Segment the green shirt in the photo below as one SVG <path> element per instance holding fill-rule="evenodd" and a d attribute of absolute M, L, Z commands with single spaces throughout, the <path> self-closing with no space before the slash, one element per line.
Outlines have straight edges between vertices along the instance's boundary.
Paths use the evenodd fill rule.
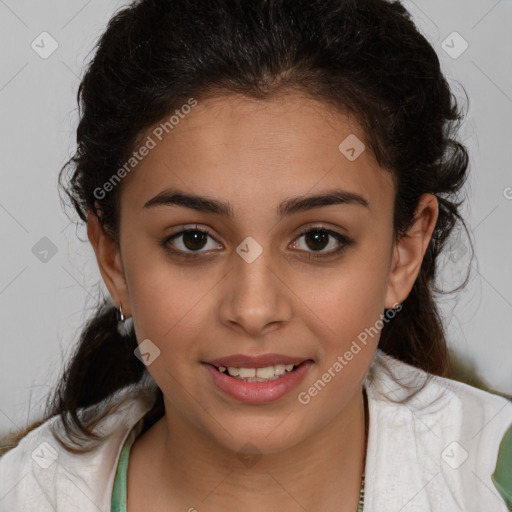
<path fill-rule="evenodd" d="M 495 486 L 503 498 L 510 510 L 512 510 L 512 425 L 507 431 L 500 445 L 496 468 L 491 478 Z"/>
<path fill-rule="evenodd" d="M 126 512 L 127 494 L 127 473 L 130 449 L 133 443 L 139 434 L 141 429 L 139 424 L 139 428 L 133 428 L 126 440 L 122 449 L 118 465 L 113 491 L 111 505 L 111 512 Z"/>
<path fill-rule="evenodd" d="M 512 425 L 506 432 L 500 445 L 496 468 L 491 478 L 497 490 L 503 498 L 509 509 L 512 511 Z M 130 449 L 133 443 L 139 434 L 140 428 L 136 428 L 131 431 L 124 444 L 120 457 L 113 490 L 112 499 L 111 512 L 126 512 L 127 490 L 127 472 Z M 363 479 L 359 506 L 356 512 L 362 512 L 363 508 L 364 490 L 364 476 Z"/>

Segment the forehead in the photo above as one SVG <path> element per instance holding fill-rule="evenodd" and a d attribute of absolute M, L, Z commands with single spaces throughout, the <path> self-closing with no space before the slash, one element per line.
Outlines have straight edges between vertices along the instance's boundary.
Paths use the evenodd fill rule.
<path fill-rule="evenodd" d="M 284 197 L 304 195 L 332 187 L 342 188 L 365 196 L 373 209 L 387 208 L 392 204 L 394 193 L 391 174 L 378 166 L 367 145 L 365 134 L 355 119 L 334 109 L 327 104 L 303 95 L 290 93 L 263 100 L 259 100 L 231 94 L 200 99 L 194 108 L 179 110 L 147 129 L 139 139 L 139 144 L 151 140 L 152 149 L 144 156 L 123 183 L 123 202 L 141 210 L 146 201 L 168 187 L 217 198 L 251 208 L 279 201 Z"/>

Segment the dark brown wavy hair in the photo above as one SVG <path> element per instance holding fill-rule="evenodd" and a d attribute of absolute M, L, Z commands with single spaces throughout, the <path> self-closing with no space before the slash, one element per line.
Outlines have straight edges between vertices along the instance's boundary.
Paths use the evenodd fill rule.
<path fill-rule="evenodd" d="M 397 189 L 394 210 L 395 238 L 399 238 L 410 227 L 420 195 L 432 192 L 439 202 L 439 217 L 417 279 L 399 314 L 382 328 L 379 347 L 389 355 L 435 375 L 445 376 L 449 359 L 443 324 L 435 301 L 438 258 L 457 223 L 468 232 L 459 211 L 468 164 L 467 149 L 454 138 L 463 116 L 443 74 L 435 50 L 414 24 L 408 11 L 396 0 L 138 0 L 117 12 L 100 38 L 78 89 L 79 120 L 76 152 L 61 170 L 58 181 L 82 222 L 86 223 L 88 211 L 98 216 L 105 231 L 117 242 L 119 223 L 119 186 L 99 200 L 93 192 L 104 185 L 131 155 L 142 132 L 171 114 L 191 97 L 199 101 L 217 92 L 241 94 L 262 100 L 287 89 L 302 92 L 356 118 L 365 131 L 367 145 L 379 164 L 393 174 Z M 60 415 L 69 438 L 95 439 L 93 427 L 115 407 L 107 400 L 121 388 L 140 381 L 146 369 L 133 352 L 138 345 L 133 328 L 124 336 L 118 333 L 116 309 L 111 299 L 100 303 L 80 334 L 76 349 L 48 403 L 44 417 L 17 436 L 17 440 L 50 417 Z M 160 389 L 145 428 L 165 413 Z M 103 406 L 84 419 L 78 414 L 81 409 L 105 401 Z"/>

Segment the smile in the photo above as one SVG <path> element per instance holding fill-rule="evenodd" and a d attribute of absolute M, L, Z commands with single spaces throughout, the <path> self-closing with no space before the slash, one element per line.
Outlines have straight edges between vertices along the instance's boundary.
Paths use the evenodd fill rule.
<path fill-rule="evenodd" d="M 254 361 L 250 363 L 244 362 L 244 366 L 236 366 L 218 365 L 211 363 L 202 363 L 202 366 L 208 371 L 212 384 L 224 394 L 239 401 L 247 403 L 263 403 L 275 401 L 289 393 L 300 384 L 313 364 L 312 360 L 308 359 L 301 362 L 291 363 L 265 364 L 265 366 L 259 366 Z"/>
<path fill-rule="evenodd" d="M 278 379 L 287 373 L 298 367 L 292 364 L 287 365 L 280 364 L 276 365 L 257 368 L 247 368 L 227 367 L 221 366 L 217 368 L 220 372 L 231 376 L 239 380 L 242 380 L 246 382 L 266 382 Z"/>

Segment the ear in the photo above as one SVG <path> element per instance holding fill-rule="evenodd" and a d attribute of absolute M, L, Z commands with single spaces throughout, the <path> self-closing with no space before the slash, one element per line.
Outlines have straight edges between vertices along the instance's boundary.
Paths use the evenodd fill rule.
<path fill-rule="evenodd" d="M 419 273 L 425 252 L 428 246 L 438 218 L 438 200 L 433 194 L 424 194 L 420 198 L 412 224 L 404 235 L 395 243 L 385 303 L 385 308 L 393 308 L 406 299 L 410 292 Z"/>
<path fill-rule="evenodd" d="M 117 308 L 122 304 L 123 309 L 123 313 L 127 318 L 131 316 L 128 288 L 125 277 L 119 248 L 117 243 L 106 233 L 97 216 L 89 209 L 87 216 L 87 231 L 89 240 L 95 252 L 96 257 L 99 269 L 103 279 Z"/>

